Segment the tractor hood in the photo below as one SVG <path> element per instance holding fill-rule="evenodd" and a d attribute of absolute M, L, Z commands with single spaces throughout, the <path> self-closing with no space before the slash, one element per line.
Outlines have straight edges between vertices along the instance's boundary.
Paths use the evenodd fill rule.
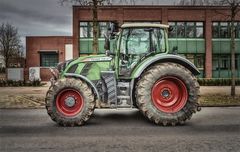
<path fill-rule="evenodd" d="M 90 80 L 99 80 L 101 71 L 105 71 L 111 69 L 112 57 L 111 57 L 104 55 L 92 55 L 88 56 L 83 56 L 71 61 L 67 63 L 63 70 L 61 72 L 61 77 L 64 77 L 64 74 L 69 73 L 79 74 L 86 77 Z"/>

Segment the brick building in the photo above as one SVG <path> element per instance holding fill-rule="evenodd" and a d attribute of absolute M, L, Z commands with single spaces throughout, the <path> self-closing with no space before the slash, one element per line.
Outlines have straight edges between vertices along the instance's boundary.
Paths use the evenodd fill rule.
<path fill-rule="evenodd" d="M 72 37 L 70 36 L 48 36 L 46 37 L 26 37 L 26 62 L 25 75 L 25 79 L 28 79 L 29 68 L 32 67 L 40 67 L 40 76 L 41 80 L 49 80 L 51 76 L 50 72 L 49 71 L 49 67 L 53 67 L 57 65 L 57 63 L 66 60 L 71 59 L 73 58 L 72 51 Z"/>
<path fill-rule="evenodd" d="M 99 52 L 104 53 L 103 44 L 104 46 L 104 41 L 103 34 L 107 29 L 109 21 L 117 21 L 120 25 L 127 22 L 150 22 L 168 24 L 173 26 L 174 30 L 169 35 L 169 40 L 170 52 L 174 46 L 178 46 L 178 54 L 184 56 L 194 63 L 200 70 L 202 74 L 198 77 L 211 78 L 228 78 L 231 76 L 230 67 L 230 24 L 222 13 L 227 13 L 228 11 L 226 7 L 215 7 L 211 6 L 207 7 L 197 6 L 192 7 L 190 6 L 113 6 L 109 7 L 103 7 L 99 8 Z M 49 77 L 49 73 L 46 69 L 46 67 L 53 66 L 58 62 L 74 57 L 74 58 L 83 55 L 87 55 L 92 53 L 92 25 L 91 20 L 92 18 L 91 9 L 87 7 L 73 6 L 73 37 L 27 37 L 26 45 L 27 47 L 27 68 L 39 66 L 41 67 L 41 76 L 42 80 L 47 80 Z M 236 31 L 236 59 L 237 77 L 240 77 L 240 15 L 236 17 L 237 22 L 235 23 Z"/>

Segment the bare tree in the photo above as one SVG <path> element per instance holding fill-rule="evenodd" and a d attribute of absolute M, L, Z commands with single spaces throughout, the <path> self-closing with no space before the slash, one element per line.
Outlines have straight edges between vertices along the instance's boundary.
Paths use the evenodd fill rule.
<path fill-rule="evenodd" d="M 20 54 L 22 50 L 22 47 L 20 37 L 18 33 L 18 29 L 10 24 L 7 23 L 7 24 L 2 23 L 0 27 L 0 53 L 4 58 L 4 60 L 6 68 L 10 67 L 9 66 L 9 61 L 11 58 L 18 57 Z"/>
<path fill-rule="evenodd" d="M 236 21 L 236 17 L 240 10 L 240 0 L 219 0 L 219 4 L 225 6 L 229 7 L 230 13 L 225 15 L 230 18 L 230 22 L 231 40 L 231 72 L 231 76 L 232 80 L 231 85 L 231 96 L 235 96 L 236 95 L 235 84 L 236 75 L 235 66 L 235 55 L 236 51 L 235 44 L 235 39 L 236 37 L 235 32 L 236 30 L 234 24 Z"/>

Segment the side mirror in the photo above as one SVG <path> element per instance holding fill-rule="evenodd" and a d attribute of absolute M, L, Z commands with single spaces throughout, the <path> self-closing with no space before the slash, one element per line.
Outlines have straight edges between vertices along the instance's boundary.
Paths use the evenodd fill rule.
<path fill-rule="evenodd" d="M 104 35 L 105 40 L 105 44 L 104 47 L 106 56 L 115 55 L 115 53 L 110 51 L 110 39 L 111 39 L 115 38 L 116 34 L 118 31 L 118 29 L 119 27 L 117 22 L 110 22 L 110 25 L 107 31 Z"/>
<path fill-rule="evenodd" d="M 117 22 L 110 22 L 109 32 L 110 36 L 110 38 L 114 36 L 116 36 L 114 35 L 118 32 L 119 26 Z"/>
<path fill-rule="evenodd" d="M 104 49 L 106 50 L 110 50 L 110 37 L 108 36 L 111 36 L 107 33 L 105 34 L 104 35 L 105 40 Z"/>

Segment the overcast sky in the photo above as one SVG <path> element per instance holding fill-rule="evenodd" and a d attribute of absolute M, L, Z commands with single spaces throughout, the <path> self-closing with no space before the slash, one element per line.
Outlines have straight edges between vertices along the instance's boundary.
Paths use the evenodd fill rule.
<path fill-rule="evenodd" d="M 61 6 L 58 2 L 58 0 L 0 0 L 0 23 L 9 23 L 13 25 L 18 28 L 19 33 L 21 36 L 23 43 L 25 43 L 25 36 L 72 36 L 72 9 L 70 5 L 66 6 Z M 136 0 L 136 4 L 153 4 L 153 2 L 156 4 L 172 4 L 174 0 Z"/>

